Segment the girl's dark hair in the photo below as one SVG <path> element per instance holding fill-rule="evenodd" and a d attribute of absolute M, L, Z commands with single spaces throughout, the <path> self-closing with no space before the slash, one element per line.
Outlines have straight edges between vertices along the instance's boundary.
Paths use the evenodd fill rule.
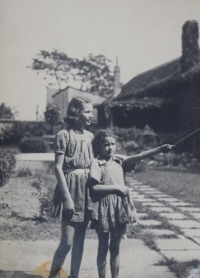
<path fill-rule="evenodd" d="M 111 130 L 99 130 L 96 134 L 92 142 L 93 149 L 94 155 L 94 157 L 98 157 L 100 154 L 100 146 L 104 141 L 106 137 L 111 137 L 116 138 L 116 137 Z"/>
<path fill-rule="evenodd" d="M 77 96 L 79 97 L 73 97 L 68 106 L 67 112 L 67 115 L 64 120 L 69 126 L 70 127 L 74 126 L 75 122 L 78 121 L 78 117 L 80 112 L 83 108 L 83 104 L 87 103 L 91 103 L 91 100 L 89 98 L 81 96 Z"/>

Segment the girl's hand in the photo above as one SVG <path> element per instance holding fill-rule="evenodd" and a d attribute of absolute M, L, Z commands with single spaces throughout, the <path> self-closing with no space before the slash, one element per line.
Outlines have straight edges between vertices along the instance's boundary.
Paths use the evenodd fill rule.
<path fill-rule="evenodd" d="M 63 204 L 62 217 L 63 221 L 64 220 L 70 221 L 72 219 L 74 212 L 74 203 L 72 199 L 70 198 L 66 200 L 65 200 Z"/>
<path fill-rule="evenodd" d="M 117 188 L 118 192 L 124 197 L 128 195 L 129 191 L 129 189 L 125 186 L 121 186 Z"/>
<path fill-rule="evenodd" d="M 63 204 L 63 208 L 66 210 L 71 211 L 72 214 L 74 214 L 74 203 L 72 199 L 73 198 L 68 198 L 64 200 Z"/>
<path fill-rule="evenodd" d="M 166 153 L 167 153 L 172 150 L 173 150 L 174 146 L 173 145 L 165 144 L 161 146 L 161 152 Z"/>

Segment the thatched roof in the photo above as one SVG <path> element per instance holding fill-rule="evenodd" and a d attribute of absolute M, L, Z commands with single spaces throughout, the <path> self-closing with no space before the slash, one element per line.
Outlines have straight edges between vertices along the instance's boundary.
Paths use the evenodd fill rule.
<path fill-rule="evenodd" d="M 114 100 L 114 102 L 125 102 L 123 101 L 139 102 L 146 103 L 145 98 L 152 100 L 150 102 L 158 102 L 160 100 L 155 98 L 163 98 L 164 103 L 167 99 L 170 101 L 174 100 L 174 93 L 171 87 L 177 88 L 181 83 L 190 81 L 194 79 L 200 81 L 200 63 L 185 72 L 181 72 L 180 58 L 177 59 L 158 67 L 136 76 L 123 86 L 121 92 Z"/>
<path fill-rule="evenodd" d="M 107 106 L 112 107 L 123 107 L 127 109 L 136 108 L 140 109 L 149 108 L 158 108 L 165 104 L 170 104 L 171 102 L 171 101 L 165 98 L 151 97 L 145 97 L 141 99 L 135 98 L 130 99 L 132 100 L 118 101 L 114 101 L 105 103 Z"/>

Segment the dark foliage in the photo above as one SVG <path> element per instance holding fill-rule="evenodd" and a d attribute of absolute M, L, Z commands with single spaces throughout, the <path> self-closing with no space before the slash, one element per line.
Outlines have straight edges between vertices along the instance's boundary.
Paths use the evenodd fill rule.
<path fill-rule="evenodd" d="M 128 154 L 134 153 L 140 151 L 158 146 L 161 142 L 162 141 L 162 137 L 157 134 L 148 126 L 147 126 L 143 129 L 138 129 L 134 127 L 132 128 L 121 128 L 115 127 L 113 128 L 113 132 L 116 136 L 119 143 L 119 150 Z"/>
<path fill-rule="evenodd" d="M 12 127 L 9 127 L 5 128 L 0 137 L 0 144 L 3 145 L 7 145 L 11 144 L 15 145 L 19 145 L 20 141 L 25 137 L 33 137 L 31 136 L 37 137 L 41 137 L 45 134 L 51 134 L 52 132 L 52 128 L 45 122 L 27 122 L 23 121 L 25 122 L 15 122 Z"/>
<path fill-rule="evenodd" d="M 2 103 L 0 106 L 0 118 L 9 119 L 14 119 L 14 114 L 11 109 L 10 107 L 6 107 L 5 103 Z"/>
<path fill-rule="evenodd" d="M 23 153 L 45 153 L 50 151 L 48 145 L 44 139 L 37 137 L 28 137 L 21 140 L 19 145 L 20 149 Z"/>
<path fill-rule="evenodd" d="M 0 151 L 0 186 L 2 186 L 7 181 L 11 174 L 14 168 L 16 163 L 15 156 L 14 152 L 12 152 L 7 150 L 5 151 Z"/>
<path fill-rule="evenodd" d="M 50 125 L 52 129 L 52 134 L 53 132 L 53 127 L 57 125 L 58 123 L 59 125 L 60 119 L 60 110 L 57 106 L 53 104 L 49 104 L 47 107 L 45 112 L 44 113 L 45 119 L 47 123 L 48 124 Z"/>

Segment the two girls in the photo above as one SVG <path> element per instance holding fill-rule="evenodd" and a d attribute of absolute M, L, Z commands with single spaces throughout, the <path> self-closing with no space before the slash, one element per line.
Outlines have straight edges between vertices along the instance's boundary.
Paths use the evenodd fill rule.
<path fill-rule="evenodd" d="M 100 131 L 93 140 L 93 134 L 89 132 L 84 128 L 90 125 L 93 114 L 93 107 L 91 102 L 88 98 L 82 97 L 77 97 L 72 99 L 68 107 L 66 121 L 68 124 L 68 129 L 59 131 L 55 139 L 55 172 L 58 184 L 54 194 L 54 215 L 58 216 L 62 207 L 61 241 L 54 255 L 54 256 L 49 278 L 56 278 L 62 266 L 67 255 L 72 247 L 70 278 L 78 278 L 83 251 L 86 229 L 91 216 L 93 214 L 93 222 L 98 235 L 99 243 L 97 261 L 99 277 L 104 278 L 106 266 L 106 257 L 109 247 L 111 257 L 110 261 L 112 278 L 117 278 L 119 273 L 119 250 L 121 238 L 126 231 L 128 223 L 137 220 L 136 211 L 128 193 L 128 189 L 125 185 L 124 180 L 124 173 L 133 170 L 136 162 L 142 159 L 147 158 L 160 152 L 166 152 L 171 149 L 171 145 L 164 145 L 158 148 L 147 151 L 140 154 L 128 157 L 115 155 L 116 144 L 114 136 L 108 131 Z M 93 204 L 89 196 L 89 186 L 93 199 L 98 202 Z M 90 166 L 90 185 L 88 184 Z M 96 158 L 93 160 L 93 151 Z M 97 209 L 93 209 L 95 204 Z"/>

